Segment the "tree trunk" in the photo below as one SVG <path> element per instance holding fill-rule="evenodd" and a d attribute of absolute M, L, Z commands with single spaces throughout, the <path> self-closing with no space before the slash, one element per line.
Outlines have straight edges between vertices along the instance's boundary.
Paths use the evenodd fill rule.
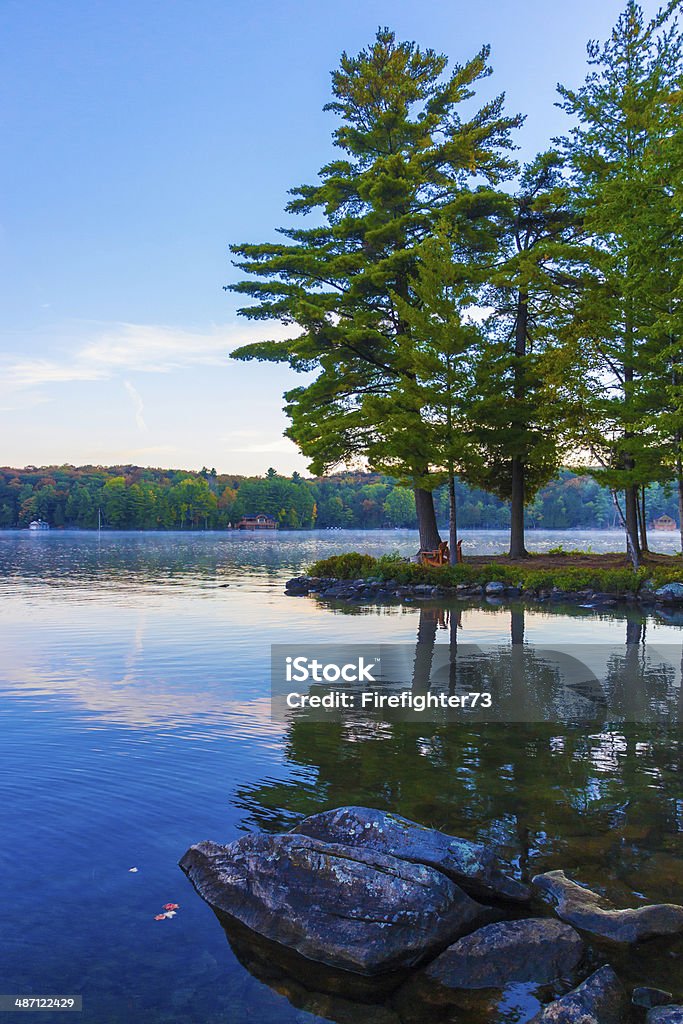
<path fill-rule="evenodd" d="M 448 484 L 449 504 L 449 557 L 450 565 L 457 565 L 457 543 L 458 539 L 457 532 L 457 514 L 456 503 L 455 480 L 453 473 L 450 471 Z"/>
<path fill-rule="evenodd" d="M 515 332 L 515 352 L 513 398 L 513 433 L 521 427 L 527 427 L 526 423 L 515 422 L 519 417 L 518 407 L 526 398 L 526 386 L 523 361 L 527 354 L 527 342 L 529 311 L 528 306 L 528 295 L 521 291 L 518 296 Z M 518 454 L 511 457 L 511 501 L 510 558 L 524 558 L 528 556 L 525 545 L 524 525 L 525 487 L 525 470 L 524 457 Z"/>
<path fill-rule="evenodd" d="M 683 556 L 683 464 L 679 455 L 677 459 L 676 470 L 677 468 L 678 500 L 679 530 L 680 531 L 681 547 L 681 553 Z M 681 697 L 683 701 L 683 688 L 682 686 Z"/>
<path fill-rule="evenodd" d="M 427 693 L 431 685 L 430 679 L 438 624 L 437 609 L 421 607 L 420 611 L 411 688 L 414 693 Z"/>
<path fill-rule="evenodd" d="M 449 695 L 454 695 L 457 689 L 458 673 L 457 657 L 458 655 L 458 641 L 457 632 L 460 625 L 460 613 L 456 613 L 454 609 L 450 611 L 449 632 Z"/>
<path fill-rule="evenodd" d="M 641 621 L 636 619 L 627 619 L 626 628 L 626 645 L 640 645 L 643 641 L 643 625 Z"/>
<path fill-rule="evenodd" d="M 638 531 L 638 489 L 636 485 L 629 485 L 625 490 L 625 527 L 627 535 L 627 551 L 633 560 L 633 551 L 636 555 L 636 560 L 633 568 L 637 568 L 639 563 L 641 554 Z"/>
<path fill-rule="evenodd" d="M 421 550 L 436 550 L 441 542 L 441 538 L 438 529 L 432 492 L 415 486 L 414 491 Z"/>
<path fill-rule="evenodd" d="M 529 556 L 525 546 L 524 515 L 525 497 L 524 464 L 522 458 L 514 456 L 512 461 L 511 512 L 510 539 L 509 558 L 524 558 Z"/>
<path fill-rule="evenodd" d="M 626 530 L 627 552 L 636 570 L 639 566 L 641 552 L 638 531 L 638 487 L 634 483 L 625 486 L 625 508 L 623 524 Z M 633 317 L 629 305 L 626 310 L 624 344 L 624 413 L 628 424 L 631 418 L 630 412 L 633 402 L 635 349 Z M 623 468 L 629 476 L 635 470 L 635 460 L 628 450 L 628 441 L 633 435 L 628 429 L 624 435 L 626 449 L 623 459 Z"/>
<path fill-rule="evenodd" d="M 620 507 L 616 490 L 611 489 L 611 494 L 616 514 L 619 521 L 626 534 L 627 548 L 627 552 L 634 569 L 639 569 L 639 548 L 637 542 L 637 531 L 635 535 L 636 544 L 633 543 L 634 534 L 629 530 L 626 518 Z"/>
<path fill-rule="evenodd" d="M 511 644 L 514 646 L 520 646 L 524 644 L 525 621 L 525 611 L 523 606 L 519 606 L 511 608 Z"/>
<path fill-rule="evenodd" d="M 646 486 L 642 485 L 640 489 L 640 501 L 638 510 L 639 516 L 640 542 L 641 552 L 645 553 L 649 552 L 647 533 L 646 506 Z"/>

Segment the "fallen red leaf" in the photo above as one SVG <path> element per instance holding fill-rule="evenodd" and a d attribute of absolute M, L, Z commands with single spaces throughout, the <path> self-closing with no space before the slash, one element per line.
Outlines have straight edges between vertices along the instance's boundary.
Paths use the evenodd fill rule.
<path fill-rule="evenodd" d="M 166 916 L 165 914 L 160 914 L 155 916 L 154 920 L 157 921 L 163 920 L 167 917 Z"/>
<path fill-rule="evenodd" d="M 175 910 L 179 909 L 179 905 L 174 903 L 168 903 L 164 905 L 163 909 L 167 911 Z"/>

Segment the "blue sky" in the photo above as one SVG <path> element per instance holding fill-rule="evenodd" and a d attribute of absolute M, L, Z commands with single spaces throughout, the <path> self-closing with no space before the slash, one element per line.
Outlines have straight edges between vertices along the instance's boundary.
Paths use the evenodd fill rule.
<path fill-rule="evenodd" d="M 380 24 L 462 62 L 490 42 L 494 72 L 486 91 L 507 93 L 507 109 L 528 114 L 518 140 L 523 160 L 567 127 L 565 115 L 554 106 L 556 82 L 578 86 L 585 74 L 585 44 L 589 38 L 604 38 L 623 6 L 621 0 L 575 0 L 569 5 L 540 0 L 423 1 L 373 0 L 236 3 L 226 0 L 52 0 L 5 0 L 0 8 L 1 91 L 0 235 L 0 465 L 120 463 L 261 473 L 271 464 L 283 472 L 305 469 L 305 461 L 283 436 L 282 394 L 297 378 L 285 368 L 229 361 L 228 351 L 244 340 L 275 336 L 273 327 L 238 322 L 235 299 L 221 287 L 236 278 L 226 250 L 231 241 L 266 241 L 285 220 L 282 211 L 288 187 L 311 180 L 330 154 L 335 115 L 321 111 L 329 96 L 329 74 L 344 49 L 353 53 L 369 43 Z"/>

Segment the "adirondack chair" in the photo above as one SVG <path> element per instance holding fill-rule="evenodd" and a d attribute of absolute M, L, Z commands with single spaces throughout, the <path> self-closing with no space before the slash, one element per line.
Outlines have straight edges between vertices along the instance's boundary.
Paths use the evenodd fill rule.
<path fill-rule="evenodd" d="M 450 555 L 448 542 L 441 542 L 436 550 L 428 551 L 421 551 L 420 556 L 422 565 L 440 566 L 449 564 Z"/>
<path fill-rule="evenodd" d="M 437 566 L 450 564 L 450 552 L 448 542 L 441 542 L 438 548 L 433 551 L 422 551 L 420 554 L 421 563 L 425 565 L 430 565 Z M 456 559 L 457 563 L 463 563 L 462 545 L 462 541 L 458 540 L 456 550 Z"/>

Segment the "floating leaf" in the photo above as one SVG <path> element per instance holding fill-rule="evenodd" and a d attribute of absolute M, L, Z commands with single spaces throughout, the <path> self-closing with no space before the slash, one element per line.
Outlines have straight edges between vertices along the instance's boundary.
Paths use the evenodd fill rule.
<path fill-rule="evenodd" d="M 175 903 L 168 903 L 164 905 L 163 909 L 166 911 L 174 911 L 178 909 L 179 909 L 179 905 Z"/>
<path fill-rule="evenodd" d="M 129 873 L 137 873 L 139 869 L 136 867 L 132 867 L 129 869 Z"/>
<path fill-rule="evenodd" d="M 155 916 L 154 920 L 157 921 L 163 920 L 165 919 L 167 915 L 165 914 L 159 914 Z"/>

